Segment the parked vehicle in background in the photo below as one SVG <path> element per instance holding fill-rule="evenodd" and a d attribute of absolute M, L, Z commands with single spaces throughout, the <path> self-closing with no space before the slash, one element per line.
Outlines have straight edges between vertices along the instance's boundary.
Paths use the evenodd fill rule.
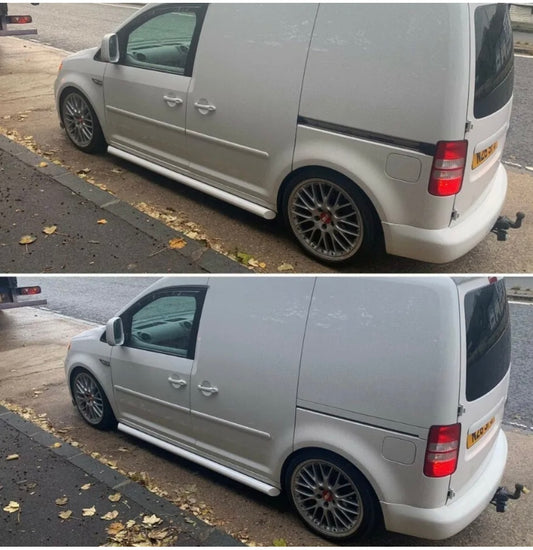
<path fill-rule="evenodd" d="M 320 261 L 337 264 L 380 249 L 383 241 L 388 253 L 430 262 L 449 262 L 468 252 L 488 234 L 498 218 L 506 196 L 507 178 L 501 160 L 510 118 L 513 88 L 513 39 L 506 5 L 430 4 L 218 4 L 153 4 L 131 16 L 117 32 L 105 37 L 101 47 L 71 55 L 62 63 L 55 86 L 57 109 L 69 139 L 85 152 L 104 150 L 269 219 L 281 214 L 303 250 Z"/>
<path fill-rule="evenodd" d="M 0 3 L 0 36 L 26 35 L 33 34 L 37 34 L 37 29 L 32 29 L 8 28 L 8 25 L 28 24 L 32 22 L 32 17 L 29 15 L 8 15 L 8 3 Z"/>
<path fill-rule="evenodd" d="M 0 277 L 0 310 L 11 309 L 20 307 L 44 305 L 47 303 L 46 299 L 37 296 L 41 294 L 41 288 L 38 286 L 22 287 L 17 286 L 17 277 Z"/>
<path fill-rule="evenodd" d="M 274 497 L 284 489 L 300 517 L 310 529 L 335 542 L 369 534 L 383 519 L 386 529 L 429 539 L 442 539 L 454 535 L 474 520 L 492 500 L 500 505 L 498 486 L 506 465 L 507 441 L 501 426 L 509 382 L 510 344 L 509 314 L 504 282 L 495 278 L 405 277 L 252 277 L 178 277 L 159 280 L 130 303 L 104 327 L 97 327 L 72 339 L 64 367 L 72 398 L 84 420 L 96 428 L 117 428 Z"/>

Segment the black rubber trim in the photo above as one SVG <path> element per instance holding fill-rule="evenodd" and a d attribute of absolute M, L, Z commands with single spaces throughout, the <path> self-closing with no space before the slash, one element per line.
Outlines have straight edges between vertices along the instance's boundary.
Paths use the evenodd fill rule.
<path fill-rule="evenodd" d="M 338 124 L 318 120 L 302 116 L 298 116 L 298 124 L 301 125 L 337 133 L 349 136 L 394 146 L 415 151 L 430 156 L 434 156 L 436 149 L 436 144 L 427 143 L 415 141 L 382 134 L 366 130 L 358 129 Z"/>

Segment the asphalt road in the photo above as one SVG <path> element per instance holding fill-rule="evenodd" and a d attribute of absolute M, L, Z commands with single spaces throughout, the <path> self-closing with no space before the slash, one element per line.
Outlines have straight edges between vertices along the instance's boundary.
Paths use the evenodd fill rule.
<path fill-rule="evenodd" d="M 84 276 L 80 277 L 19 277 L 19 284 L 24 285 L 40 284 L 44 296 L 48 301 L 47 309 L 76 319 L 103 324 L 139 293 L 157 279 L 157 277 L 93 277 Z M 507 424 L 533 433 L 533 402 L 531 398 L 533 391 L 533 345 L 533 303 L 511 303 L 512 339 L 512 358 L 513 362 L 508 401 L 504 419 Z M 533 288 L 533 278 L 509 278 L 507 287 Z"/>

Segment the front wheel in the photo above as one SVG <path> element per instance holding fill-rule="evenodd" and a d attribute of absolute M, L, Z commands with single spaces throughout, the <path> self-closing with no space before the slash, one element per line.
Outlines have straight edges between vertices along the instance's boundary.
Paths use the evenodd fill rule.
<path fill-rule="evenodd" d="M 79 149 L 87 153 L 102 152 L 105 148 L 106 144 L 101 127 L 95 112 L 89 102 L 82 93 L 70 88 L 62 97 L 60 107 L 61 118 L 67 135 L 71 142 Z"/>
<path fill-rule="evenodd" d="M 372 489 L 360 472 L 346 461 L 332 454 L 316 452 L 316 453 L 294 459 L 288 466 L 285 478 L 285 488 L 292 504 L 302 521 L 312 530 L 323 537 L 338 542 L 343 542 L 368 535 L 375 528 L 379 515 L 379 505 Z"/>
<path fill-rule="evenodd" d="M 371 250 L 376 243 L 379 232 L 376 216 L 368 200 L 352 182 L 343 177 L 326 172 L 317 171 L 313 174 L 298 177 L 290 181 L 285 189 L 282 200 L 282 204 L 285 221 L 296 239 L 307 254 L 322 262 L 333 264 L 345 263 Z"/>
<path fill-rule="evenodd" d="M 116 423 L 114 414 L 107 398 L 101 386 L 91 373 L 84 370 L 79 370 L 73 375 L 71 383 L 72 392 L 76 406 L 83 419 L 89 424 L 97 429 L 106 430 L 114 427 Z"/>

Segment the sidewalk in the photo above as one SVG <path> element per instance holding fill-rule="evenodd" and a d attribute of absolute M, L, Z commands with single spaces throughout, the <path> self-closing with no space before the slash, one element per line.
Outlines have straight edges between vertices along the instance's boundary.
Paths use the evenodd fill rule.
<path fill-rule="evenodd" d="M 4 408 L 0 407 L 0 518 L 1 542 L 3 546 L 99 546 L 114 541 L 130 546 L 136 543 L 146 546 L 160 544 L 167 546 L 237 546 L 241 544 L 232 537 L 192 516 L 105 465 Z M 95 507 L 94 515 L 83 515 L 83 511 Z M 70 511 L 69 519 L 62 519 L 59 515 Z M 19 508 L 11 513 L 4 509 L 14 502 L 10 508 Z M 101 519 L 111 511 L 114 519 Z"/>
<path fill-rule="evenodd" d="M 69 273 L 113 272 L 128 273 L 201 273 L 222 272 L 227 273 L 250 272 L 246 268 L 224 256 L 177 232 L 104 191 L 69 173 L 65 168 L 55 165 L 0 134 L 0 200 L 2 204 L 2 216 L 0 220 L 0 273 L 34 272 Z M 29 244 L 19 244 L 24 236 L 36 237 L 35 241 Z M 50 234 L 43 233 L 45 228 L 57 228 Z M 170 241 L 175 243 L 179 248 L 171 248 Z"/>

